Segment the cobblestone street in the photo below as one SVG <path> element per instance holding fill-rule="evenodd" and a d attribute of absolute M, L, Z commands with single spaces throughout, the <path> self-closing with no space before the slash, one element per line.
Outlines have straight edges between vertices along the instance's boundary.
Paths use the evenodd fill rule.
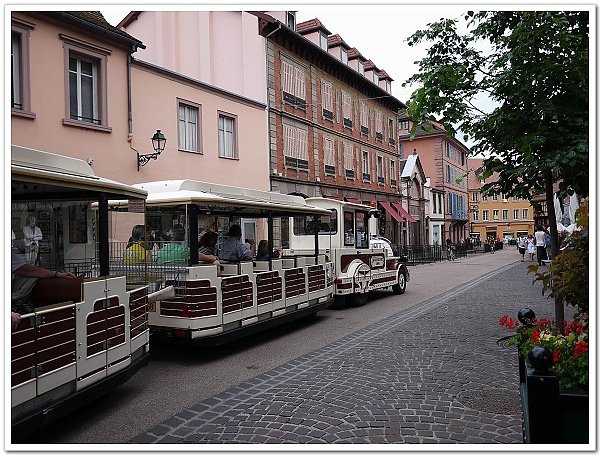
<path fill-rule="evenodd" d="M 540 285 L 532 286 L 531 276 L 526 274 L 527 263 L 518 262 L 507 265 L 364 329 L 196 404 L 132 439 L 131 443 L 312 443 L 475 443 L 521 443 L 521 414 L 518 393 L 517 358 L 512 348 L 497 344 L 496 340 L 508 334 L 498 324 L 498 318 L 506 313 L 514 317 L 520 308 L 528 306 L 541 314 L 552 315 L 552 305 L 542 294 Z M 456 261 L 456 272 L 469 265 Z"/>

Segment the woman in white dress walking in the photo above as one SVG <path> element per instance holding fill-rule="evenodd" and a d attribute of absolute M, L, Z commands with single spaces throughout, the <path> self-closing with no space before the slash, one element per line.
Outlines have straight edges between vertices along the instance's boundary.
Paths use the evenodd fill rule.
<path fill-rule="evenodd" d="M 526 242 L 527 244 L 527 250 L 530 255 L 530 262 L 533 262 L 535 253 L 536 253 L 536 247 L 534 237 L 531 235 L 529 235 Z"/>

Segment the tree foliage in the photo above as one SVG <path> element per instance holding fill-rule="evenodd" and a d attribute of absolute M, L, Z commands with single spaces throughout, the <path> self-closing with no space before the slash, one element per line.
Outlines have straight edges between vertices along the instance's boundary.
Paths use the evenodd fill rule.
<path fill-rule="evenodd" d="M 453 125 L 476 143 L 471 153 L 487 155 L 480 178 L 487 178 L 495 172 L 499 177 L 497 181 L 484 184 L 483 190 L 526 198 L 544 192 L 549 169 L 560 179 L 560 191 L 565 193 L 574 191 L 583 196 L 588 196 L 589 110 L 589 11 L 496 11 L 492 12 L 468 12 L 462 18 L 466 25 L 466 33 L 459 32 L 459 20 L 443 19 L 412 35 L 408 40 L 409 46 L 425 41 L 432 42 L 426 57 L 419 61 L 419 71 L 405 83 L 418 83 L 421 87 L 414 91 L 409 102 L 408 113 L 416 126 L 428 117 L 438 115 L 453 135 Z M 477 105 L 483 94 L 490 98 L 496 107 L 489 112 Z M 480 43 L 492 49 L 482 51 Z"/>

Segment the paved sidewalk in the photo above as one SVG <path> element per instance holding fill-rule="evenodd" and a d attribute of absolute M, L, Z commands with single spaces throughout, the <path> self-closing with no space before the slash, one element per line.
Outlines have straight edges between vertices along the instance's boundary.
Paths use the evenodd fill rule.
<path fill-rule="evenodd" d="M 485 443 L 492 444 L 521 443 L 521 414 L 518 396 L 518 375 L 516 355 L 512 349 L 497 345 L 496 340 L 507 334 L 498 324 L 499 317 L 506 313 L 514 317 L 520 308 L 528 305 L 538 313 L 551 315 L 552 305 L 541 293 L 541 286 L 531 286 L 532 277 L 525 272 L 528 263 L 521 263 L 517 255 L 509 251 L 491 256 L 508 264 L 330 344 L 196 404 L 132 439 L 131 443 L 208 443 L 213 444 L 304 443 L 317 444 L 340 443 Z M 456 262 L 446 273 L 460 274 L 460 269 L 489 259 L 481 257 Z M 443 279 L 443 273 L 432 276 L 432 280 Z M 418 266 L 410 273 L 418 273 Z M 449 264 L 440 264 L 441 270 Z"/>

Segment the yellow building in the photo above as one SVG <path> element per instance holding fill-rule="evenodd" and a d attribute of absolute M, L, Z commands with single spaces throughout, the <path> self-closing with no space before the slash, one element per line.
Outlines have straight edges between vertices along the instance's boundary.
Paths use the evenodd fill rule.
<path fill-rule="evenodd" d="M 497 180 L 497 175 L 493 175 L 482 183 L 477 179 L 475 172 L 482 167 L 483 159 L 469 158 L 468 163 L 469 175 L 468 182 L 469 204 L 470 234 L 471 238 L 479 238 L 484 241 L 490 238 L 501 239 L 514 239 L 520 236 L 534 234 L 534 216 L 533 207 L 527 199 L 520 199 L 499 194 L 486 196 L 481 193 L 481 185 Z"/>

